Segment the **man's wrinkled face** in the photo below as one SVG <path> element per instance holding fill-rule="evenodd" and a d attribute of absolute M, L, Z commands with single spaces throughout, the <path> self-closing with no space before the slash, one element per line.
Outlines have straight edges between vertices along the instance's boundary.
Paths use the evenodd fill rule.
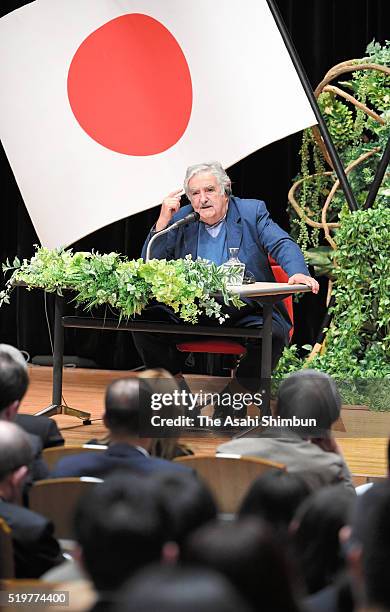
<path fill-rule="evenodd" d="M 210 173 L 199 173 L 192 177 L 188 183 L 189 197 L 194 210 L 199 213 L 201 221 L 209 225 L 213 225 L 223 218 L 227 210 L 229 197 L 221 193 L 221 189 L 216 177 Z"/>

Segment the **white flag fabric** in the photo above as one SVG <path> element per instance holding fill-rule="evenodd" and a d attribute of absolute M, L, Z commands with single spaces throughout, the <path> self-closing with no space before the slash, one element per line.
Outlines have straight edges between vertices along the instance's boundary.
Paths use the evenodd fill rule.
<path fill-rule="evenodd" d="M 285 136 L 315 124 L 316 120 L 265 0 L 37 0 L 0 19 L 0 136 L 25 202 L 41 243 L 50 248 L 69 245 L 80 238 L 112 222 L 157 205 L 167 193 L 180 188 L 186 167 L 191 164 L 218 159 L 227 168 L 254 151 Z"/>

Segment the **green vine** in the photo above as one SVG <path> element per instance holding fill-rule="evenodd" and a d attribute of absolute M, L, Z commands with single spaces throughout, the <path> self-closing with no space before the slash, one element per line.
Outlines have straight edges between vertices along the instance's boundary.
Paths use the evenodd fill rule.
<path fill-rule="evenodd" d="M 351 135 L 354 134 L 354 123 L 352 110 L 342 101 L 337 98 L 334 93 L 324 92 L 318 97 L 318 104 L 322 113 L 327 120 L 327 124 L 329 132 L 335 145 L 340 149 L 347 146 L 351 139 Z"/>
<path fill-rule="evenodd" d="M 318 103 L 342 162 L 345 167 L 365 153 L 373 152 L 371 156 L 350 173 L 348 178 L 359 208 L 364 204 L 379 160 L 390 135 L 390 76 L 376 70 L 358 70 L 353 72 L 349 80 L 340 81 L 338 85 L 351 93 L 357 101 L 367 106 L 377 113 L 385 121 L 383 126 L 360 109 L 355 107 L 343 98 L 339 98 L 334 92 L 326 91 L 319 95 Z M 297 197 L 298 203 L 307 216 L 317 222 L 321 222 L 321 210 L 331 186 L 337 178 L 334 174 L 330 176 L 325 174 L 326 168 L 321 150 L 314 138 L 311 130 L 304 130 L 300 152 L 301 160 L 301 170 L 296 180 L 303 179 Z M 310 247 L 317 247 L 320 243 L 318 231 L 311 228 L 304 229 L 302 223 L 295 210 L 289 208 L 292 235 L 300 245 L 310 264 L 310 259 L 306 253 Z M 390 40 L 383 46 L 376 42 L 369 43 L 365 56 L 357 62 L 390 66 Z M 338 221 L 339 214 L 345 203 L 343 191 L 339 189 L 333 197 L 327 213 L 327 221 Z M 377 200 L 383 203 L 385 190 L 390 189 L 390 174 L 386 173 L 382 190 L 378 193 Z M 375 148 L 380 148 L 380 153 L 374 153 Z"/>
<path fill-rule="evenodd" d="M 380 203 L 373 208 L 352 213 L 345 206 L 340 217 L 341 225 L 336 235 L 337 248 L 335 252 L 336 264 L 334 271 L 335 280 L 334 289 L 335 305 L 333 309 L 333 320 L 326 337 L 326 349 L 324 353 L 316 356 L 309 364 L 301 357 L 298 347 L 294 346 L 287 348 L 278 365 L 275 376 L 282 377 L 291 372 L 309 366 L 326 372 L 342 382 L 342 386 L 344 401 L 355 403 L 367 403 L 371 408 L 390 410 L 390 405 L 388 400 L 390 389 L 390 207 Z"/>
<path fill-rule="evenodd" d="M 333 246 L 323 246 L 317 230 L 307 226 L 295 210 L 290 210 L 292 233 L 305 252 L 305 257 L 314 267 L 316 274 L 324 274 L 334 280 L 332 318 L 321 353 L 307 359 L 308 346 L 302 347 L 292 346 L 285 350 L 275 373 L 277 378 L 304 367 L 312 367 L 326 372 L 338 380 L 344 401 L 348 403 L 363 403 L 375 410 L 389 410 L 390 372 L 390 171 L 386 172 L 372 208 L 365 210 L 364 205 L 380 159 L 390 137 L 390 76 L 377 70 L 355 70 L 347 81 L 339 81 L 338 86 L 349 92 L 357 101 L 374 111 L 381 118 L 380 122 L 332 91 L 325 91 L 319 97 L 318 102 L 343 164 L 346 167 L 366 154 L 371 154 L 350 171 L 348 178 L 359 209 L 351 214 L 341 189 L 336 190 L 326 214 L 327 222 L 338 222 L 340 227 L 331 229 Z M 301 153 L 301 172 L 297 179 L 301 181 L 295 197 L 301 209 L 309 219 L 321 223 L 321 211 L 336 178 L 334 174 L 327 174 L 322 152 L 310 129 L 303 134 Z M 366 57 L 356 62 L 390 66 L 390 40 L 384 45 L 374 42 L 367 46 Z"/>
<path fill-rule="evenodd" d="M 201 260 L 193 261 L 189 255 L 183 260 L 168 261 L 164 260 L 152 260 L 146 263 L 142 259 L 128 260 L 115 252 L 106 254 L 79 252 L 73 254 L 71 250 L 50 250 L 43 247 L 37 249 L 35 255 L 29 260 L 21 261 L 16 257 L 12 265 L 8 261 L 3 267 L 4 272 L 12 272 L 4 290 L 0 292 L 0 304 L 9 303 L 11 293 L 17 283 L 23 283 L 28 289 L 37 288 L 61 295 L 65 289 L 75 291 L 75 304 L 84 306 L 86 310 L 105 304 L 117 310 L 119 317 L 128 318 L 141 313 L 148 303 L 154 300 L 169 306 L 186 322 L 196 323 L 199 316 L 216 317 L 221 323 L 229 316 L 222 312 L 223 304 L 230 304 L 238 308 L 244 305 L 237 295 L 230 292 L 227 285 L 227 273 L 223 267 Z M 214 298 L 216 294 L 221 295 L 221 302 Z"/>

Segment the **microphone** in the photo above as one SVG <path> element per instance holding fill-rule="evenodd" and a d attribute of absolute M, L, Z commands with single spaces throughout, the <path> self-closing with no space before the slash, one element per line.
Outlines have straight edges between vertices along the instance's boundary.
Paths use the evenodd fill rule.
<path fill-rule="evenodd" d="M 157 239 L 166 233 L 172 230 L 182 226 L 199 220 L 200 216 L 198 212 L 193 211 L 193 212 L 189 214 L 185 217 L 177 221 L 171 225 L 156 233 L 152 236 L 148 244 L 146 252 L 145 261 L 148 262 L 150 258 L 151 248 L 155 240 Z"/>
<path fill-rule="evenodd" d="M 198 212 L 193 211 L 193 212 L 189 214 L 185 217 L 177 221 L 171 225 L 166 228 L 168 231 L 199 220 L 200 216 Z"/>

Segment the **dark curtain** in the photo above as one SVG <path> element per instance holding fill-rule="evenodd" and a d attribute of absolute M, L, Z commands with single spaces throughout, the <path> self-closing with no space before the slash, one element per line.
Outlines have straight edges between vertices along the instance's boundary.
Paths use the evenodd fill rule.
<path fill-rule="evenodd" d="M 312 0 L 308 2 L 293 0 L 276 0 L 311 83 L 314 88 L 328 69 L 340 61 L 363 56 L 367 43 L 374 39 L 382 43 L 389 38 L 389 23 L 390 11 L 389 0 Z M 264 198 L 275 221 L 288 231 L 287 192 L 299 168 L 300 135 L 293 135 L 253 154 L 229 169 L 236 196 Z M 0 309 L 0 341 L 10 343 L 29 352 L 31 356 L 51 353 L 50 343 L 45 314 L 44 292 L 18 289 L 13 293 L 11 304 Z M 30 257 L 38 240 L 5 154 L 0 150 L 0 186 L 2 197 L 2 214 L 0 252 L 0 262 L 17 255 L 22 258 Z M 94 359 L 99 367 L 116 368 L 132 368 L 140 363 L 128 333 L 69 329 L 65 334 L 65 354 Z M 139 256 L 144 238 L 158 214 L 158 207 L 112 224 L 73 244 L 74 250 L 97 250 L 101 252 L 119 251 L 131 258 Z M 322 282 L 320 299 L 306 294 L 295 307 L 295 340 L 299 343 L 314 343 L 325 309 L 324 303 L 326 283 Z M 0 11 L 1 16 L 28 3 L 20 0 L 2 0 Z M 52 327 L 53 297 L 48 295 L 46 309 Z M 67 315 L 76 312 L 71 305 L 67 305 Z M 277 117 L 270 117 L 270 121 L 277 121 Z"/>

